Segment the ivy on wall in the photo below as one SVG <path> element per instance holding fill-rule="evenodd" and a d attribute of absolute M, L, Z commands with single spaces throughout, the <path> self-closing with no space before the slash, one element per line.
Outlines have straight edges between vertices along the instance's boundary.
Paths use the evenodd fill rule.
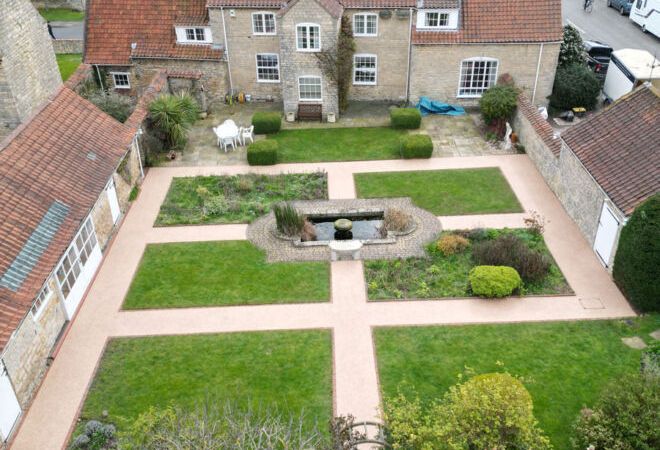
<path fill-rule="evenodd" d="M 353 58 L 355 51 L 355 43 L 350 19 L 346 16 L 342 16 L 340 30 L 336 46 L 334 46 L 329 49 L 315 53 L 322 71 L 329 80 L 337 86 L 338 94 L 338 105 L 340 111 L 345 111 L 348 105 L 348 96 L 352 78 L 352 72 Z"/>

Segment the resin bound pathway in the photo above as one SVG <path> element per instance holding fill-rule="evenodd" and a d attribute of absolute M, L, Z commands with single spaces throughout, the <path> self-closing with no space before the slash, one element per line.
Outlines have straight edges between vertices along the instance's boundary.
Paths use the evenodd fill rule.
<path fill-rule="evenodd" d="M 256 168 L 245 166 L 218 167 L 156 168 L 149 171 L 138 198 L 128 214 L 79 310 L 32 405 L 26 414 L 11 448 L 16 450 L 59 449 L 65 446 L 108 338 L 118 337 L 247 331 L 325 328 L 333 330 L 334 380 L 334 414 L 352 414 L 361 420 L 377 420 L 380 397 L 372 334 L 372 327 L 442 324 L 492 323 L 534 321 L 598 319 L 634 316 L 633 312 L 578 230 L 526 155 L 495 156 L 339 163 L 295 164 Z M 468 168 L 499 166 L 527 212 L 536 210 L 547 219 L 545 238 L 549 248 L 575 293 L 573 296 L 518 298 L 498 300 L 465 299 L 383 302 L 367 302 L 361 261 L 336 262 L 331 264 L 332 294 L 330 303 L 222 307 L 134 311 L 121 311 L 121 305 L 147 243 L 245 239 L 246 225 L 231 225 L 152 228 L 153 224 L 172 177 L 216 174 L 305 172 L 321 169 L 328 173 L 330 198 L 355 198 L 353 173 L 363 172 Z M 444 228 L 521 226 L 524 214 L 440 217 Z"/>

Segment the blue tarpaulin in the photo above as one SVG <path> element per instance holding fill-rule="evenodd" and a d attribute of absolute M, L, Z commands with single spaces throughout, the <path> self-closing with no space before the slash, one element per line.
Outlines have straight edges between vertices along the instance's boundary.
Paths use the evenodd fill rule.
<path fill-rule="evenodd" d="M 456 116 L 465 114 L 465 111 L 463 107 L 448 104 L 437 101 L 433 101 L 426 97 L 421 97 L 419 102 L 416 107 L 420 110 L 423 117 L 429 114 L 440 114 Z"/>

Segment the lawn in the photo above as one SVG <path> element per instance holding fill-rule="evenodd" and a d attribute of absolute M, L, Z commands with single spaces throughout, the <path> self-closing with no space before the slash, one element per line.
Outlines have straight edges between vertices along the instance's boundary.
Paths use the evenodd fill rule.
<path fill-rule="evenodd" d="M 355 180 L 358 197 L 365 198 L 396 197 L 410 197 L 416 205 L 437 215 L 455 215 L 522 212 L 521 206 L 499 168 L 471 169 L 374 173 L 365 173 L 355 174 Z"/>
<path fill-rule="evenodd" d="M 329 300 L 329 266 L 327 262 L 267 263 L 263 252 L 247 241 L 215 241 L 213 242 L 151 244 L 147 247 L 125 300 L 123 308 L 131 309 L 212 306 L 306 302 L 321 302 Z"/>
<path fill-rule="evenodd" d="M 451 297 L 468 297 L 473 295 L 468 288 L 468 273 L 475 265 L 471 256 L 471 247 L 461 253 L 447 256 L 437 251 L 435 241 L 427 247 L 427 257 L 392 260 L 373 260 L 363 262 L 369 298 L 373 300 L 436 298 Z M 552 262 L 548 275 L 539 282 L 524 284 L 524 295 L 552 295 L 573 293 L 549 251 L 542 237 L 526 229 L 502 230 L 490 229 L 485 232 L 486 239 L 492 239 L 502 234 L 513 234 L 521 238 L 530 248 L 546 255 Z"/>
<path fill-rule="evenodd" d="M 299 174 L 264 175 L 250 174 L 231 176 L 214 176 L 180 177 L 173 178 L 171 185 L 156 220 L 156 226 L 195 224 L 248 223 L 269 212 L 272 204 L 281 201 L 327 199 L 327 177 L 325 173 Z"/>
<path fill-rule="evenodd" d="M 63 81 L 66 81 L 75 71 L 82 62 L 82 54 L 58 54 L 56 56 L 57 62 Z"/>
<path fill-rule="evenodd" d="M 46 21 L 63 21 L 67 22 L 80 21 L 84 20 L 84 12 L 78 11 L 73 10 L 65 8 L 40 8 L 39 12 Z"/>
<path fill-rule="evenodd" d="M 278 163 L 303 162 L 342 161 L 400 159 L 400 138 L 407 132 L 383 127 L 372 127 L 370 128 L 336 128 L 316 129 L 284 130 L 268 137 L 279 143 Z"/>
<path fill-rule="evenodd" d="M 109 342 L 84 404 L 81 419 L 99 419 L 116 424 L 120 430 L 129 424 L 140 414 L 152 406 L 164 407 L 170 404 L 193 407 L 209 399 L 236 402 L 238 406 L 245 406 L 250 402 L 257 407 L 277 407 L 297 415 L 303 410 L 310 426 L 316 418 L 322 430 L 332 414 L 332 354 L 331 335 L 329 331 L 305 331 L 262 332 L 113 339 Z M 102 419 L 103 410 L 108 410 L 108 419 Z"/>
<path fill-rule="evenodd" d="M 648 333 L 660 327 L 660 315 L 632 320 L 633 326 L 626 325 L 624 321 L 596 321 L 526 324 L 400 328 L 385 328 L 374 331 L 381 386 L 385 401 L 396 394 L 399 384 L 405 381 L 414 387 L 422 399 L 432 399 L 442 396 L 449 387 L 457 382 L 457 377 L 467 366 L 477 374 L 507 370 L 511 374 L 524 377 L 526 386 L 533 398 L 535 415 L 557 450 L 570 448 L 571 427 L 583 406 L 593 404 L 606 384 L 615 380 L 625 373 L 639 370 L 640 351 L 629 348 L 621 342 L 620 337 L 637 335 L 650 342 Z"/>

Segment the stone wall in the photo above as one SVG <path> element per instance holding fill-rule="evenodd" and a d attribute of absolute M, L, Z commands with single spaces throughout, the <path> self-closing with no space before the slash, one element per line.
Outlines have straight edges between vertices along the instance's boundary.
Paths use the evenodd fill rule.
<path fill-rule="evenodd" d="M 52 276 L 48 282 L 51 288 L 51 293 L 43 310 L 38 317 L 34 318 L 30 311 L 26 316 L 7 345 L 2 356 L 4 360 L 8 374 L 13 383 L 18 400 L 24 410 L 28 407 L 36 390 L 42 379 L 47 368 L 47 359 L 66 321 L 65 315 L 60 303 L 54 278 Z"/>
<path fill-rule="evenodd" d="M 85 10 L 86 4 L 86 0 L 32 0 L 33 5 L 37 8 L 66 8 L 81 11 Z"/>
<path fill-rule="evenodd" d="M 22 121 L 28 117 L 53 94 L 62 82 L 45 21 L 28 0 L 3 0 L 2 9 L 0 16 L 0 53 L 2 61 L 0 71 L 0 99 L 0 128 L 14 128 L 16 115 Z"/>
<path fill-rule="evenodd" d="M 298 77 L 303 76 L 320 76 L 322 80 L 322 95 L 323 113 L 324 119 L 329 111 L 338 114 L 338 105 L 337 88 L 322 71 L 319 65 L 317 57 L 311 52 L 300 52 L 296 50 L 296 24 L 301 23 L 307 23 L 311 22 L 319 24 L 321 29 L 321 50 L 332 48 L 336 45 L 339 28 L 339 19 L 332 16 L 314 0 L 299 0 L 278 19 L 278 34 L 280 38 L 280 58 L 282 94 L 285 112 L 295 112 L 299 103 Z"/>
<path fill-rule="evenodd" d="M 53 39 L 52 43 L 55 54 L 81 54 L 83 51 L 83 39 Z"/>
<path fill-rule="evenodd" d="M 511 74 L 517 85 L 532 98 L 536 76 L 541 44 L 505 44 L 501 45 L 491 44 L 455 44 L 451 45 L 413 45 L 411 71 L 411 101 L 416 101 L 422 96 L 428 96 L 434 99 L 470 106 L 477 106 L 478 99 L 457 98 L 459 83 L 461 60 L 474 57 L 490 57 L 498 60 L 498 76 L 505 73 Z M 536 94 L 534 100 L 535 104 L 547 104 L 546 96 L 550 95 L 557 63 L 559 44 L 543 44 Z"/>
<path fill-rule="evenodd" d="M 410 31 L 410 17 L 400 18 L 396 13 L 392 12 L 391 17 L 387 18 L 378 17 L 377 37 L 355 36 L 356 54 L 375 54 L 377 58 L 377 85 L 350 85 L 349 100 L 366 101 L 380 101 L 384 100 L 399 101 L 406 99 L 406 85 Z M 379 10 L 360 10 L 349 9 L 344 12 L 350 19 L 353 24 L 353 14 L 365 12 L 378 14 Z"/>

